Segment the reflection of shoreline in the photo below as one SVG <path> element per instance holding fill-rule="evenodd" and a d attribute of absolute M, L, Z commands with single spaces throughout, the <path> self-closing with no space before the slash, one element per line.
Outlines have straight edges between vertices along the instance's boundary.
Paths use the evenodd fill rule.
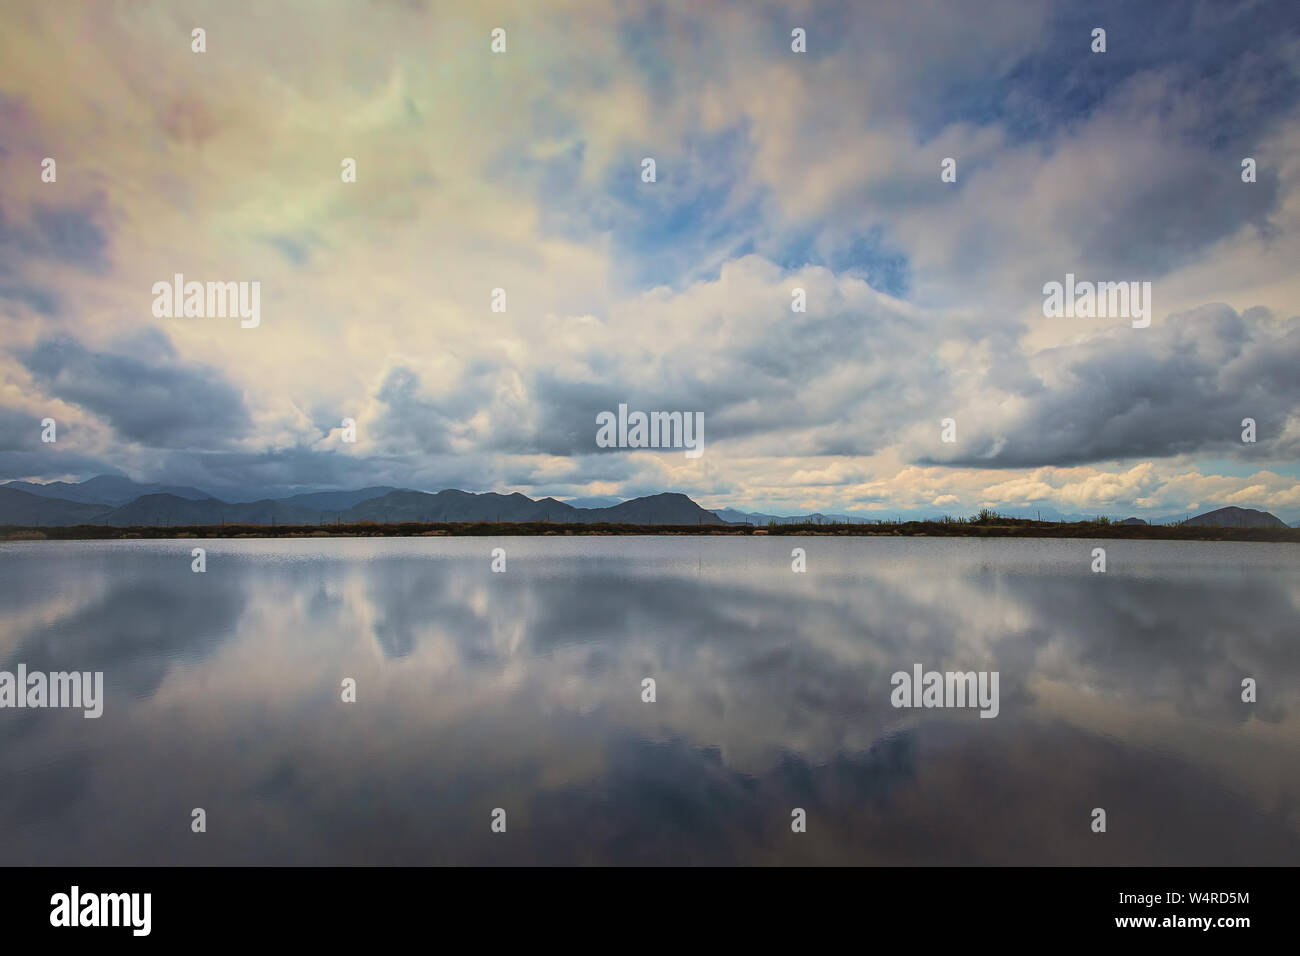
<path fill-rule="evenodd" d="M 928 521 L 883 522 L 871 524 L 786 524 L 765 526 L 743 525 L 649 525 L 535 522 L 383 523 L 366 522 L 350 524 L 145 526 L 123 527 L 88 525 L 65 527 L 0 526 L 0 541 L 106 539 L 400 537 L 425 536 L 633 536 L 642 535 L 928 537 L 1051 539 L 1210 541 L 1231 542 L 1287 542 L 1300 544 L 1300 528 L 1249 528 L 1200 526 L 1132 525 L 1098 522 L 1057 523 L 1017 519 L 1005 524 Z"/>
<path fill-rule="evenodd" d="M 491 571 L 489 540 L 213 542 L 205 575 L 191 571 L 191 544 L 172 540 L 0 546 L 0 668 L 21 661 L 52 670 L 89 660 L 106 674 L 105 720 L 43 710 L 0 716 L 0 750 L 17 785 L 0 793 L 1 862 L 56 865 L 493 864 L 1294 865 L 1300 858 L 1300 655 L 1292 638 L 1300 552 L 1134 543 L 1114 550 L 1112 572 L 1092 575 L 1083 542 L 686 540 L 682 538 L 514 540 L 506 574 Z M 999 669 L 999 719 L 968 712 L 895 710 L 890 701 L 890 672 L 921 660 L 940 670 Z M 220 808 L 230 834 L 216 844 L 165 821 L 197 805 Z M 508 807 L 511 839 L 489 834 L 486 809 Z M 1260 703 L 1240 701 L 1241 676 L 1260 675 Z M 795 542 L 809 551 L 808 572 L 793 573 L 788 553 Z M 639 695 L 643 676 L 657 677 L 659 698 L 652 706 Z M 342 677 L 356 679 L 359 704 L 339 700 Z M 1092 808 L 1106 808 L 1110 833 L 1088 828 Z M 791 810 L 806 808 L 808 832 L 792 837 Z"/>

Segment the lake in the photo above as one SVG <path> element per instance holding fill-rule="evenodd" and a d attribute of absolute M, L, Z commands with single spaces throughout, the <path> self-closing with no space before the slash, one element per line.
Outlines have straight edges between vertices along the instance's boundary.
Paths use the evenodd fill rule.
<path fill-rule="evenodd" d="M 935 538 L 580 536 L 512 538 L 264 539 L 0 543 L 0 671 L 103 671 L 103 716 L 87 720 L 78 709 L 0 709 L 0 864 L 1300 864 L 1300 548 L 1288 544 Z M 997 672 L 999 703 L 992 720 L 973 707 L 894 707 L 892 674 L 937 670 Z M 194 546 L 207 548 L 205 573 L 191 571 Z M 792 548 L 806 549 L 806 573 L 792 572 Z M 1106 573 L 1092 573 L 1094 547 L 1106 548 Z M 492 548 L 505 549 L 505 573 L 492 572 Z M 192 832 L 194 809 L 203 808 L 207 832 Z M 1243 702 L 1243 679 L 1256 681 L 1256 701 Z M 345 679 L 355 680 L 355 701 L 343 701 Z"/>

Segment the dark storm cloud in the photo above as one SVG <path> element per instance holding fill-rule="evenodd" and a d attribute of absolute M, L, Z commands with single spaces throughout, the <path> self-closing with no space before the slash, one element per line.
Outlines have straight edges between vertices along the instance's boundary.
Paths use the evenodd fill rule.
<path fill-rule="evenodd" d="M 43 445 L 37 442 L 41 450 L 0 450 L 0 483 L 23 476 L 48 476 L 79 475 L 87 478 L 102 474 L 114 472 L 119 466 L 104 459 L 67 451 L 64 447 L 68 442 L 68 436 L 76 437 L 76 424 L 59 425 L 59 444 Z"/>
<path fill-rule="evenodd" d="M 600 451 L 595 444 L 597 414 L 603 411 L 616 410 L 619 402 L 628 400 L 625 390 L 620 390 L 616 384 L 564 381 L 544 371 L 533 380 L 531 392 L 539 413 L 537 425 L 532 434 L 516 441 L 513 450 L 529 453 L 534 452 L 564 457 L 590 454 Z"/>
<path fill-rule="evenodd" d="M 393 477 L 408 471 L 409 464 L 405 459 L 382 456 L 353 457 L 335 451 L 296 446 L 255 452 L 222 451 L 174 454 L 155 470 L 169 482 L 198 485 L 223 500 L 234 501 L 325 489 L 357 488 L 375 485 L 402 484 Z"/>
<path fill-rule="evenodd" d="M 395 440 L 399 445 L 412 447 L 429 454 L 447 454 L 453 451 L 451 442 L 459 421 L 456 412 L 465 410 L 451 406 L 461 406 L 468 399 L 464 393 L 459 393 L 448 403 L 436 402 L 426 395 L 419 375 L 407 367 L 399 366 L 389 371 L 375 396 L 386 406 L 386 410 L 373 427 L 377 438 Z"/>
<path fill-rule="evenodd" d="M 27 222 L 20 221 L 0 209 L 0 263 L 16 263 L 34 260 L 55 262 L 97 274 L 107 271 L 108 236 L 96 221 L 102 217 L 98 200 L 78 205 L 59 206 L 43 203 L 33 203 Z"/>
<path fill-rule="evenodd" d="M 60 261 L 93 272 L 103 271 L 107 265 L 106 250 L 108 243 L 106 233 L 95 223 L 96 213 L 92 207 L 58 207 L 41 205 L 33 208 L 32 223 L 47 253 Z"/>
<path fill-rule="evenodd" d="M 79 423 L 59 420 L 59 416 L 52 411 L 43 413 L 37 410 L 0 406 L 0 483 L 20 476 L 82 474 L 89 476 L 114 471 L 114 466 L 99 458 L 75 450 L 82 432 Z M 40 423 L 48 416 L 56 420 L 56 443 L 45 443 L 40 439 L 45 427 Z"/>
<path fill-rule="evenodd" d="M 1190 259 L 1207 246 L 1236 233 L 1243 225 L 1253 225 L 1265 236 L 1273 231 L 1267 216 L 1278 206 L 1280 191 L 1276 173 L 1266 166 L 1250 188 L 1243 188 L 1239 157 L 1210 154 L 1162 157 L 1162 162 L 1133 167 L 1123 195 L 1110 194 L 1092 208 L 1093 215 L 1072 217 L 1072 225 L 1077 231 L 1080 251 L 1091 266 L 1117 278 L 1134 279 L 1164 274 Z"/>
<path fill-rule="evenodd" d="M 960 423 L 977 437 L 961 441 L 953 458 L 921 457 L 920 463 L 1006 468 L 1075 465 L 1130 458 L 1158 458 L 1191 453 L 1213 453 L 1243 458 L 1295 457 L 1300 451 L 1295 440 L 1281 437 L 1286 422 L 1300 407 L 1300 328 L 1275 324 L 1263 309 L 1239 315 L 1226 305 L 1205 306 L 1146 330 L 1134 330 L 1051 351 L 1052 380 L 1035 379 L 1022 385 L 1018 397 L 1027 399 L 1022 415 L 992 423 L 965 416 Z M 1241 440 L 1243 418 L 1256 420 L 1257 442 L 1249 445 Z"/>
<path fill-rule="evenodd" d="M 715 347 L 706 353 L 691 344 L 635 362 L 625 362 L 600 381 L 573 381 L 545 370 L 527 378 L 529 396 L 537 412 L 533 431 L 503 450 L 573 456 L 616 452 L 595 447 L 596 416 L 626 403 L 628 411 L 703 412 L 706 444 L 766 437 L 784 454 L 869 454 L 893 439 L 900 427 L 926 408 L 931 393 L 946 386 L 947 370 L 933 359 L 934 323 L 930 318 L 907 312 L 859 290 L 856 299 L 845 298 L 836 287 L 817 287 L 810 294 L 818 297 L 817 313 L 767 325 L 730 323 L 713 335 Z M 955 323 L 948 336 L 998 339 L 999 334 Z M 787 293 L 781 290 L 776 301 L 782 310 Z M 913 387 L 916 380 L 925 380 L 925 390 Z"/>
<path fill-rule="evenodd" d="M 9 284 L 0 284 L 0 298 L 20 303 L 41 315 L 54 316 L 60 312 L 59 300 L 52 290 L 25 283 Z M 0 267 L 0 275 L 4 275 L 4 270 Z"/>
<path fill-rule="evenodd" d="M 629 412 L 703 412 L 706 420 L 705 442 L 742 433 L 742 429 L 710 430 L 722 410 L 746 400 L 746 393 L 728 382 L 740 382 L 741 376 L 718 375 L 714 381 L 702 381 L 694 369 L 683 366 L 666 368 L 663 378 L 657 382 L 599 383 L 566 381 L 544 371 L 531 379 L 531 394 L 538 410 L 537 428 L 527 436 L 515 436 L 506 450 L 516 453 L 538 453 L 567 457 L 617 453 L 621 449 L 603 449 L 596 446 L 597 417 L 602 411 L 617 414 L 619 404 L 626 404 Z M 768 432 L 779 425 L 769 414 L 770 408 L 765 408 L 761 428 Z M 735 359 L 719 358 L 717 365 L 735 366 Z"/>
<path fill-rule="evenodd" d="M 230 385 L 219 371 L 207 365 L 180 361 L 163 332 L 151 330 L 117 344 L 120 351 L 94 351 L 68 338 L 45 338 L 33 348 L 15 353 L 47 395 L 83 408 L 110 424 L 122 439 L 153 447 L 212 447 L 244 433 L 251 423 L 240 392 Z"/>
<path fill-rule="evenodd" d="M 1214 108 L 1200 111 L 1193 118 L 1203 142 L 1217 146 L 1224 140 L 1249 140 L 1277 121 L 1300 93 L 1292 62 L 1295 27 L 1284 0 L 1253 3 L 1191 4 L 1177 0 L 1151 0 L 1138 5 L 1119 0 L 1102 0 L 1090 4 L 1054 4 L 1038 41 L 996 81 L 1004 96 L 994 98 L 976 76 L 966 89 L 952 88 L 948 97 L 932 97 L 920 104 L 948 121 L 965 113 L 982 111 L 1001 119 L 1018 139 L 1037 138 L 1099 109 L 1131 77 L 1158 70 L 1176 78 L 1179 85 L 1197 87 L 1202 100 L 1214 100 Z M 1107 29 L 1107 52 L 1103 55 L 1090 55 L 1091 30 L 1099 26 Z"/>
<path fill-rule="evenodd" d="M 949 287 L 963 274 L 987 277 L 1035 256 L 1034 233 L 1056 228 L 1036 215 L 1050 206 L 1062 230 L 1044 249 L 1060 242 L 1060 266 L 1046 266 L 1052 274 L 1093 268 L 1121 278 L 1156 279 L 1249 227 L 1265 237 L 1276 233 L 1283 202 L 1278 157 L 1268 150 L 1279 129 L 1294 121 L 1300 78 L 1295 68 L 1296 20 L 1282 1 L 1251 4 L 1125 3 L 1086 4 L 998 3 L 966 16 L 941 4 L 912 4 L 905 12 L 850 3 L 818 4 L 805 20 L 818 52 L 837 51 L 824 82 L 836 84 L 827 102 L 847 101 L 855 87 L 881 94 L 872 103 L 872 122 L 892 121 L 913 132 L 918 144 L 956 142 L 967 147 L 955 192 L 964 198 L 965 212 L 946 220 L 963 240 L 944 256 Z M 935 190 L 915 175 L 917 155 L 847 186 L 814 235 L 819 261 L 840 264 L 863 239 L 862 224 L 885 226 L 884 238 L 911 235 L 897 250 L 897 264 L 876 263 L 875 278 L 898 287 L 927 236 L 945 220 L 905 225 L 930 207 L 952 210 L 952 193 Z M 808 109 L 802 113 L 802 137 L 822 146 L 806 160 L 813 165 L 847 128 L 839 111 Z M 757 247 L 784 262 L 795 233 L 787 228 Z M 1027 176 L 1044 158 L 1062 171 L 1037 183 L 1008 181 L 1001 176 Z M 1242 184 L 1240 161 L 1247 156 L 1258 158 L 1258 182 Z M 1107 29 L 1107 50 L 1095 55 L 1089 49 L 1093 27 Z M 978 144 L 984 134 L 1003 143 L 997 151 L 981 156 Z M 871 56 L 843 56 L 856 50 L 872 50 Z"/>
<path fill-rule="evenodd" d="M 14 452 L 20 450 L 37 450 L 43 444 L 40 439 L 41 426 L 40 421 L 43 416 L 36 415 L 28 411 L 9 407 L 0 407 L 0 452 Z"/>
<path fill-rule="evenodd" d="M 452 487 L 472 491 L 498 491 L 506 482 L 496 461 L 473 455 L 376 454 L 350 455 L 334 449 L 293 446 L 254 452 L 226 451 L 169 453 L 150 473 L 164 483 L 197 486 L 226 501 L 243 501 L 325 490 L 352 489 L 382 485 L 432 492 Z"/>

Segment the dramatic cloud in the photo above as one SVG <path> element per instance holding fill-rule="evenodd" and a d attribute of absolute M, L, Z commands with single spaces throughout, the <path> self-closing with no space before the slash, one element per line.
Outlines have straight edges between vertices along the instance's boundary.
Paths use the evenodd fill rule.
<path fill-rule="evenodd" d="M 108 4 L 17 2 L 0 14 L 0 338 L 0 478 L 77 479 L 105 471 L 236 494 L 380 484 L 580 496 L 682 491 L 711 506 L 871 514 L 956 512 L 985 505 L 1158 514 L 1230 502 L 1300 520 L 1300 390 L 1294 370 L 1300 354 L 1300 45 L 1286 4 L 1105 3 L 1085 9 L 1025 0 L 981 4 L 739 3 L 432 3 L 148 6 L 148 16 Z M 596 414 L 618 407 L 705 414 L 705 456 L 595 447 Z M 1148 329 L 1114 318 L 1043 319 L 1043 285 L 1069 273 L 1090 281 L 1151 281 L 1154 306 Z M 154 318 L 151 287 L 180 274 L 197 282 L 260 282 L 262 322 L 253 330 L 228 317 Z M 38 442 L 44 416 L 59 420 L 59 443 Z M 491 53 L 490 30 L 507 28 L 508 52 Z M 1107 53 L 1089 51 L 1096 25 L 1107 28 Z M 207 29 L 207 52 L 190 51 L 193 27 Z M 792 28 L 807 30 L 807 53 L 791 52 Z M 1242 418 L 1256 421 L 1257 442 L 1242 442 Z M 956 160 L 956 182 L 940 181 L 943 159 Z M 1242 182 L 1243 159 L 1255 160 L 1256 182 Z M 57 160 L 57 180 L 42 179 L 44 158 Z"/>
<path fill-rule="evenodd" d="M 109 422 L 121 438 L 149 446 L 215 448 L 240 435 L 249 423 L 239 392 L 230 386 L 216 369 L 200 364 L 180 362 L 166 335 L 153 330 L 121 345 L 131 349 L 131 354 L 93 351 L 69 339 L 44 340 L 19 356 L 34 378 L 46 391 L 64 401 L 79 406 Z"/>
<path fill-rule="evenodd" d="M 923 456 L 920 462 L 999 467 L 1084 464 L 1110 460 L 1163 457 L 1199 452 L 1251 460 L 1296 460 L 1300 451 L 1300 325 L 1279 323 L 1261 311 L 1242 317 L 1226 306 L 1208 306 L 1185 315 L 1175 316 L 1164 326 L 1141 331 L 1128 329 L 1039 353 L 1031 362 L 1033 377 L 1008 390 L 997 381 L 983 382 L 983 394 L 995 399 L 960 416 L 967 433 L 949 456 Z M 1255 443 L 1242 442 L 1244 420 L 1255 422 Z"/>

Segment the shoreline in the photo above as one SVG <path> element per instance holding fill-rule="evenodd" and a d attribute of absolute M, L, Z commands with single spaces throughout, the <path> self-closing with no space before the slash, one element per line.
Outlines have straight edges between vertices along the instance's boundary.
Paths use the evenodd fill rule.
<path fill-rule="evenodd" d="M 1049 538 L 1300 543 L 1300 528 L 1238 528 L 1211 526 L 1126 525 L 1098 522 L 1053 523 L 1023 519 L 1001 519 L 988 522 L 948 521 L 910 521 L 869 524 L 705 525 L 651 525 L 529 522 L 409 522 L 318 525 L 224 525 L 119 527 L 98 525 L 62 526 L 0 526 L 0 541 L 73 540 L 376 537 L 443 536 L 517 537 L 522 536 L 626 535 L 789 536 Z"/>

